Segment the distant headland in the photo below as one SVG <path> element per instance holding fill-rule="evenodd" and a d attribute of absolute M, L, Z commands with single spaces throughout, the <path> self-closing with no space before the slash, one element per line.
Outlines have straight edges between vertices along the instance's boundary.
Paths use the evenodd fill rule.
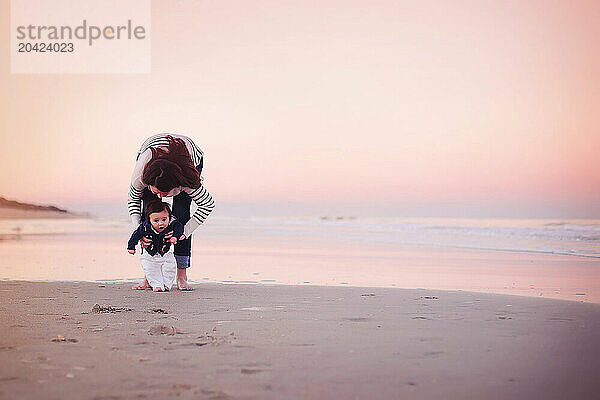
<path fill-rule="evenodd" d="M 75 218 L 88 217 L 89 215 L 85 214 L 75 213 L 62 208 L 57 207 L 53 205 L 39 205 L 10 200 L 0 196 L 0 218 Z"/>

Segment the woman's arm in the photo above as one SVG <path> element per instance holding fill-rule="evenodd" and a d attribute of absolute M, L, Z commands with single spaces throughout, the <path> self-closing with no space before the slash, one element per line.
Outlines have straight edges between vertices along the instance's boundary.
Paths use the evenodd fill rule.
<path fill-rule="evenodd" d="M 188 222 L 184 225 L 184 234 L 186 238 L 189 237 L 196 228 L 205 221 L 214 208 L 215 204 L 209 192 L 201 185 L 198 189 L 184 188 L 181 189 L 188 194 L 197 205 L 197 209 Z"/>
<path fill-rule="evenodd" d="M 141 222 L 141 209 L 142 195 L 143 189 L 141 190 L 136 189 L 132 184 L 129 191 L 128 198 L 128 211 L 132 221 L 133 225 L 139 225 Z"/>
<path fill-rule="evenodd" d="M 151 151 L 148 150 L 141 154 L 137 161 L 133 171 L 131 179 L 127 205 L 128 207 L 128 211 L 134 226 L 139 226 L 141 222 L 142 210 L 141 211 L 142 201 L 142 197 L 143 191 L 146 186 L 141 181 L 143 170 L 151 155 Z"/>

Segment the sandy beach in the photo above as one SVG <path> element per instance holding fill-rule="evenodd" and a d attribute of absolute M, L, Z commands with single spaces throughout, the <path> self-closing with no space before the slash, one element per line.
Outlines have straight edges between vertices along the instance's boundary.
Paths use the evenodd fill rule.
<path fill-rule="evenodd" d="M 258 400 L 577 400 L 600 399 L 600 124 L 600 99 L 600 0 L 594 1 L 180 1 L 8 0 L 0 2 L 4 22 L 0 42 L 5 61 L 0 69 L 2 153 L 0 179 L 0 400 L 124 400 L 143 399 Z M 156 290 L 169 286 L 177 267 L 174 290 L 162 293 L 139 289 L 147 277 Z"/>
<path fill-rule="evenodd" d="M 386 288 L 202 284 L 193 292 L 157 293 L 132 291 L 129 284 L 115 283 L 0 281 L 1 334 L 0 399 L 123 399 L 168 397 L 210 399 L 467 399 L 558 399 L 595 397 L 600 387 L 597 377 L 600 366 L 600 305 L 551 299 L 468 292 Z"/>

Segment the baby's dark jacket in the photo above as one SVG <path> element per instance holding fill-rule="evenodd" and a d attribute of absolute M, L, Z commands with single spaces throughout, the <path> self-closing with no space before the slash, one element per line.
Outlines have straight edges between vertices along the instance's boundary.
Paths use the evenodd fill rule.
<path fill-rule="evenodd" d="M 129 239 L 127 248 L 130 250 L 134 250 L 136 245 L 142 237 L 145 237 L 152 240 L 152 243 L 145 249 L 151 257 L 158 253 L 162 256 L 169 251 L 171 244 L 170 242 L 165 242 L 164 237 L 167 233 L 173 231 L 173 236 L 179 239 L 183 235 L 184 229 L 183 225 L 172 215 L 169 225 L 161 232 L 157 233 L 151 226 L 150 222 L 146 221 L 142 222 Z"/>

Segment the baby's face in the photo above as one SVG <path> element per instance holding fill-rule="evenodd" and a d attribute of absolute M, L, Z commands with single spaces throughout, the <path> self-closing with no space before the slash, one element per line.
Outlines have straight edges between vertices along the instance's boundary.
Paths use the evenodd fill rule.
<path fill-rule="evenodd" d="M 157 232 L 160 232 L 164 230 L 169 224 L 169 214 L 167 210 L 162 210 L 164 211 L 152 213 L 149 215 L 149 219 L 152 226 Z"/>

